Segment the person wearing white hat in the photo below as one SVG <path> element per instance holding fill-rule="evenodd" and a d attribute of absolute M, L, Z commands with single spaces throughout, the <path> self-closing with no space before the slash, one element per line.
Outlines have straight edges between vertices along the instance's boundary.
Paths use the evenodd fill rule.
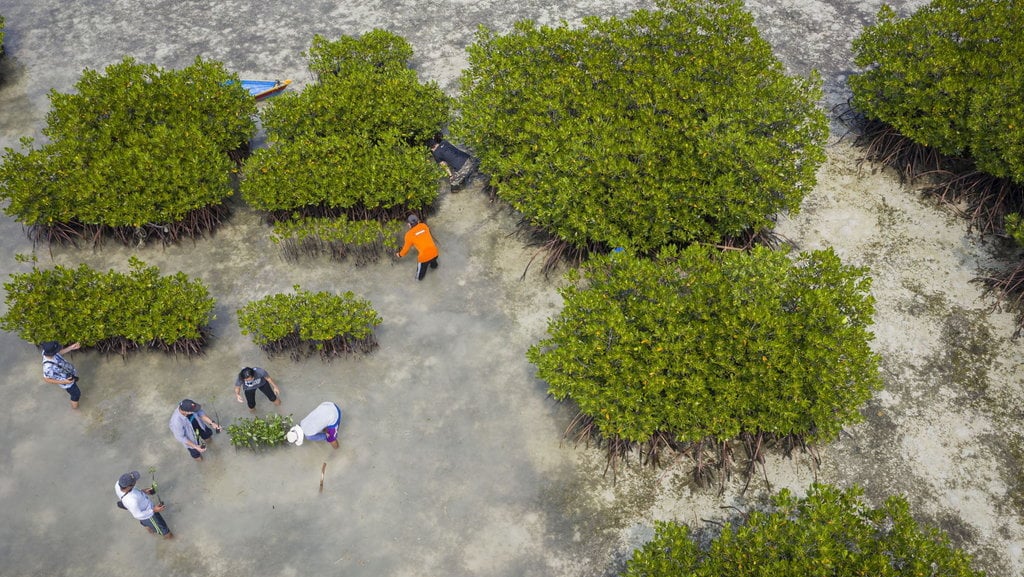
<path fill-rule="evenodd" d="M 306 441 L 327 441 L 335 450 L 340 446 L 337 438 L 338 428 L 341 420 L 342 412 L 339 406 L 332 402 L 323 402 L 296 425 L 291 428 L 286 435 L 287 441 L 299 447 Z"/>

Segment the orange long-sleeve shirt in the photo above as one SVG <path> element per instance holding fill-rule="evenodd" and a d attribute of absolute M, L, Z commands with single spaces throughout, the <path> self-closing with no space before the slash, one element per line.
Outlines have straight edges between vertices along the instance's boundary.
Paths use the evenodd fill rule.
<path fill-rule="evenodd" d="M 415 246 L 418 254 L 418 262 L 427 262 L 438 256 L 438 250 L 434 241 L 426 224 L 421 222 L 409 230 L 405 235 L 405 242 L 403 247 L 399 253 L 399 257 L 404 257 L 411 247 Z"/>

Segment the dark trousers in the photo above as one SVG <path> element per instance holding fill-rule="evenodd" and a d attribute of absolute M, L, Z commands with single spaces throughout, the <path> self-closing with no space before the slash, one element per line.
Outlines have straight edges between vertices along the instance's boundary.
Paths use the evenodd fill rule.
<path fill-rule="evenodd" d="M 260 386 L 255 389 L 245 390 L 243 392 L 249 409 L 254 409 L 256 399 L 255 394 L 257 390 L 263 392 L 266 397 L 272 402 L 276 401 L 277 397 L 270 383 L 265 380 Z"/>
<path fill-rule="evenodd" d="M 196 433 L 197 439 L 200 443 L 204 440 L 209 439 L 213 434 L 213 430 L 210 428 L 203 428 L 199 427 L 194 429 Z M 197 459 L 201 456 L 200 452 L 191 448 L 187 449 L 192 458 Z"/>
<path fill-rule="evenodd" d="M 154 513 L 150 519 L 140 521 L 141 525 L 154 532 L 159 535 L 165 535 L 171 533 L 165 521 L 162 517 L 160 513 Z"/>
<path fill-rule="evenodd" d="M 439 258 L 435 257 L 429 261 L 423 262 L 418 263 L 416 275 L 417 280 L 422 280 L 425 276 L 427 268 L 432 268 L 436 269 L 438 266 L 438 259 Z"/>
<path fill-rule="evenodd" d="M 71 386 L 65 389 L 69 395 L 72 402 L 78 402 L 80 399 L 81 393 L 80 389 L 77 384 L 77 379 Z"/>

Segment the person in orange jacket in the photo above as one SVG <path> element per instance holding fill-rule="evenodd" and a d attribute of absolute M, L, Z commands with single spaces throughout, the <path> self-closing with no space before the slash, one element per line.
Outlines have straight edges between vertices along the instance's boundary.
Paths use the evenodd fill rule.
<path fill-rule="evenodd" d="M 438 268 L 438 249 L 426 224 L 421 222 L 416 214 L 410 214 L 407 220 L 410 229 L 406 232 L 404 246 L 396 255 L 399 258 L 404 257 L 411 247 L 415 247 L 418 254 L 418 262 L 416 274 L 417 280 L 422 280 L 426 273 L 427 268 Z"/>

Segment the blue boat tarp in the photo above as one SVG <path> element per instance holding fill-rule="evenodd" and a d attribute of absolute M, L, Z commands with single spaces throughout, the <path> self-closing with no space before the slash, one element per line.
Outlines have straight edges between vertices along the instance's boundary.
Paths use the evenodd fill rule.
<path fill-rule="evenodd" d="M 291 79 L 282 81 L 276 80 L 241 80 L 242 86 L 257 100 L 271 96 L 284 90 L 291 83 Z"/>

